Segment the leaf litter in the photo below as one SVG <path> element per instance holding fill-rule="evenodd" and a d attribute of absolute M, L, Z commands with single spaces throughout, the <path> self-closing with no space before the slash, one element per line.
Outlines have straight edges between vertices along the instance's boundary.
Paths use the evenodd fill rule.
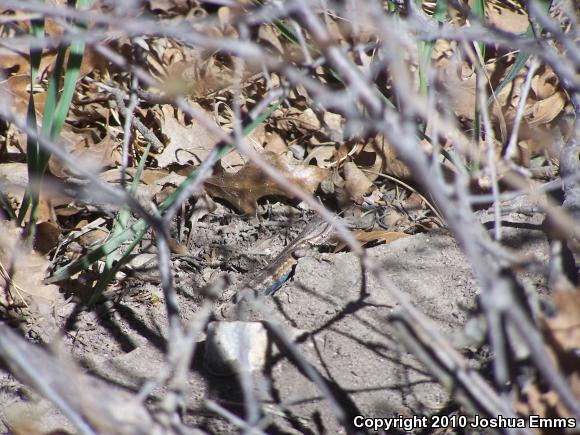
<path fill-rule="evenodd" d="M 412 173 L 395 154 L 393 147 L 380 135 L 364 140 L 345 131 L 343 116 L 318 108 L 307 90 L 299 86 L 292 88 L 284 104 L 247 139 L 279 173 L 306 192 L 334 196 L 343 214 L 360 214 L 363 205 L 388 207 L 381 220 L 388 228 L 357 232 L 357 238 L 364 244 L 390 243 L 436 227 L 423 200 L 400 184 L 385 182 L 376 173 L 406 181 L 412 180 Z M 289 192 L 266 177 L 261 170 L 234 150 L 222 159 L 200 192 L 184 208 L 184 217 L 197 200 L 203 204 L 181 222 L 172 222 L 172 251 L 183 256 L 194 251 L 196 257 L 212 258 L 211 265 L 194 278 L 180 272 L 180 284 L 198 288 L 212 281 L 220 271 L 246 272 L 256 268 L 256 262 L 242 254 L 257 243 L 257 232 L 265 230 L 255 221 L 228 223 L 237 213 L 273 217 L 273 223 L 295 218 L 301 213 Z M 4 223 L 0 242 L 1 278 L 5 291 L 0 298 L 2 306 L 28 310 L 23 317 L 46 313 L 46 304 L 64 303 L 57 286 L 42 284 L 47 271 L 79 255 L 69 243 L 60 252 L 56 248 L 68 234 L 82 229 L 96 219 L 106 219 L 108 229 L 92 229 L 79 239 L 83 251 L 107 239 L 113 218 L 89 202 L 49 201 L 50 191 L 42 197 L 35 251 L 23 252 L 19 227 Z M 165 37 L 151 37 L 138 43 L 145 51 L 143 68 L 163 82 L 159 89 L 148 89 L 169 95 L 187 95 L 196 107 L 224 128 L 231 131 L 234 59 L 215 53 L 205 53 Z M 205 160 L 219 140 L 198 121 L 190 118 L 174 106 L 142 100 L 135 114 L 161 141 L 165 147 L 149 157 L 135 195 L 144 203 L 160 203 L 172 193 L 188 172 Z M 107 183 L 119 185 L 123 124 L 119 111 L 108 94 L 80 80 L 60 141 L 80 161 L 89 162 Z M 553 70 L 545 64 L 532 79 L 532 92 L 526 101 L 518 146 L 522 156 L 520 163 L 527 168 L 535 158 L 545 159 L 544 139 L 570 110 L 570 102 Z M 432 55 L 433 66 L 450 92 L 449 108 L 465 132 L 472 130 L 476 92 L 476 75 L 469 62 L 457 59 L 458 44 L 438 40 Z M 568 353 L 578 348 L 578 296 L 558 289 L 552 296 L 558 315 L 544 321 L 553 356 L 561 367 L 568 367 L 575 359 Z M 0 163 L 1 188 L 17 211 L 26 185 L 26 136 L 3 129 L 3 147 Z M 10 52 L 0 56 L 2 69 L 8 78 L 2 84 L 2 95 L 21 119 L 25 114 L 30 92 L 30 69 L 27 57 Z M 504 118 L 509 130 L 513 124 L 522 85 L 527 73 L 526 68 L 498 95 L 490 113 L 495 126 Z M 192 20 L 215 13 L 190 2 L 157 0 L 146 2 L 150 11 L 162 20 Z M 122 73 L 89 48 L 81 73 L 109 85 L 115 83 L 128 93 L 129 83 Z M 538 415 L 568 415 L 553 391 L 543 392 L 533 383 L 519 406 Z M 264 48 L 277 57 L 300 60 L 304 55 L 272 25 L 259 25 L 257 36 Z M 240 109 L 246 114 L 265 94 L 269 86 L 259 71 L 245 71 Z M 514 33 L 523 33 L 529 24 L 526 15 L 489 9 L 487 17 L 493 25 Z M 373 31 L 363 27 L 355 34 L 348 23 L 328 17 L 332 36 L 345 48 L 355 36 L 366 43 L 372 40 Z M 55 53 L 45 49 L 34 93 L 39 123 L 46 95 L 46 79 L 54 65 Z M 237 10 L 219 6 L 216 24 L 207 32 L 215 37 L 239 38 L 235 23 Z M 499 51 L 484 64 L 487 77 L 492 77 L 494 88 L 505 76 L 516 54 Z M 52 158 L 47 171 L 64 185 L 78 182 L 76 171 Z M 129 145 L 129 174 L 132 181 L 146 141 L 138 134 Z M 108 46 L 129 61 L 134 42 L 124 37 Z M 110 284 L 120 295 L 127 294 L 130 272 Z M 294 230 L 282 235 L 266 226 L 265 233 L 283 246 Z M 564 371 L 576 394 L 580 390 L 577 370 Z M 80 274 L 91 285 L 103 264 L 97 263 L 94 269 Z M 50 21 L 46 29 L 49 37 L 63 33 L 61 24 Z M 315 72 L 323 84 L 334 80 L 320 67 Z M 359 67 L 362 71 L 373 57 L 361 52 Z M 279 83 L 283 78 L 272 72 L 271 83 Z M 228 235 L 235 238 L 237 245 L 227 246 Z M 27 31 L 25 21 L 19 21 L 20 31 Z M 140 288 L 155 293 L 145 284 Z M 496 154 L 503 152 L 498 142 Z"/>

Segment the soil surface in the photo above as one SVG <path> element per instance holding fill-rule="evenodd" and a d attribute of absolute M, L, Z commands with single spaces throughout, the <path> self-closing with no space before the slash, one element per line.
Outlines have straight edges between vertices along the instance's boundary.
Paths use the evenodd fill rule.
<path fill-rule="evenodd" d="M 270 433 L 344 433 L 340 420 L 352 421 L 355 416 L 378 417 L 429 415 L 454 411 L 448 392 L 432 378 L 427 368 L 404 346 L 397 331 L 406 314 L 372 273 L 361 274 L 360 263 L 354 254 L 342 252 L 301 258 L 291 279 L 272 297 L 264 299 L 266 306 L 287 335 L 293 338 L 303 358 L 298 360 L 282 346 L 272 344 L 265 369 L 253 376 L 255 395 L 263 402 L 268 421 L 265 430 Z M 43 343 L 59 343 L 57 352 L 73 357 L 90 373 L 120 391 L 135 393 L 147 382 L 162 374 L 164 365 L 163 338 L 166 331 L 166 313 L 155 267 L 155 254 L 144 249 L 117 288 L 108 293 L 108 301 L 92 311 L 79 311 L 72 300 L 64 301 L 27 332 Z M 478 289 L 470 268 L 453 239 L 444 229 L 413 235 L 388 244 L 369 248 L 366 253 L 383 278 L 400 289 L 414 306 L 459 350 L 474 368 L 484 368 L 488 362 L 484 352 L 466 332 L 465 326 L 476 308 Z M 254 223 L 232 218 L 217 225 L 199 226 L 187 256 L 176 256 L 172 259 L 181 310 L 184 322 L 194 321 L 204 298 L 202 289 L 226 272 L 233 287 L 262 266 L 290 241 L 305 223 L 297 221 L 292 225 Z M 197 336 L 198 346 L 189 376 L 185 420 L 186 424 L 214 433 L 236 433 L 239 429 L 226 420 L 208 411 L 204 402 L 209 399 L 240 415 L 244 414 L 244 395 L 235 377 L 215 376 L 204 365 L 205 333 Z M 75 432 L 69 422 L 48 402 L 4 372 L 0 372 L 0 433 L 8 433 L 26 421 L 28 426 L 42 433 L 56 431 Z M 525 252 L 547 259 L 547 242 L 537 226 L 538 217 L 506 216 L 505 242 Z M 165 392 L 162 387 L 154 386 L 146 404 L 154 409 Z M 324 389 L 310 380 L 309 369 L 314 369 L 324 384 Z M 537 277 L 530 275 L 528 281 L 533 293 L 538 287 Z M 481 212 L 482 222 L 491 219 L 489 213 Z"/>

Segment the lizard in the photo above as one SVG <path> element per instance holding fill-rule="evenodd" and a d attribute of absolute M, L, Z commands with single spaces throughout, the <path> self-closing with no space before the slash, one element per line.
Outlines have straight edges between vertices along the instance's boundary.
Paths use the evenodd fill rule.
<path fill-rule="evenodd" d="M 327 222 L 319 218 L 314 218 L 289 245 L 285 248 L 255 277 L 248 282 L 247 287 L 262 290 L 267 295 L 272 295 L 287 281 L 299 259 L 309 254 L 312 249 L 323 245 L 329 241 L 332 237 L 334 232 L 332 226 Z"/>
<path fill-rule="evenodd" d="M 306 226 L 302 232 L 263 269 L 253 278 L 248 281 L 237 290 L 234 295 L 223 303 L 220 310 L 224 318 L 231 318 L 238 302 L 249 295 L 256 296 L 260 293 L 270 297 L 287 281 L 299 259 L 307 255 L 317 248 L 331 242 L 334 236 L 334 228 L 330 223 L 317 216 L 310 222 Z M 352 228 L 361 225 L 342 218 L 344 224 Z"/>

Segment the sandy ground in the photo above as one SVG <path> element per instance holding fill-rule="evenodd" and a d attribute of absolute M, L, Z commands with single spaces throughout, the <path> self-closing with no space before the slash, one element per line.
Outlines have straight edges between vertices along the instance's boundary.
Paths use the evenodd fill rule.
<path fill-rule="evenodd" d="M 267 366 L 253 377 L 255 393 L 266 405 L 264 409 L 269 419 L 265 430 L 270 433 L 344 433 L 340 420 L 352 422 L 355 416 L 379 417 L 427 415 L 462 411 L 451 402 L 448 394 L 401 342 L 394 323 L 388 320 L 401 311 L 399 306 L 370 273 L 362 279 L 360 263 L 351 253 L 327 253 L 317 257 L 305 257 L 299 261 L 293 278 L 266 304 L 288 335 L 294 338 L 303 357 L 324 381 L 325 393 L 309 379 L 305 369 L 287 352 L 272 346 Z M 88 372 L 107 381 L 114 389 L 135 392 L 147 381 L 158 376 L 163 367 L 162 336 L 165 330 L 165 310 L 154 271 L 146 278 L 140 275 L 124 282 L 115 298 L 97 311 L 83 311 L 71 322 L 74 304 L 70 301 L 55 307 L 54 315 L 33 327 L 42 342 L 61 342 L 60 351 L 77 359 Z M 478 289 L 470 269 L 452 238 L 443 229 L 427 234 L 414 235 L 366 251 L 372 263 L 381 266 L 382 277 L 399 288 L 444 336 L 458 348 L 475 368 L 487 366 L 486 355 L 466 337 L 464 325 L 477 305 Z M 259 268 L 268 256 L 276 253 L 298 231 L 278 228 L 257 229 L 230 223 L 217 232 L 208 225 L 207 232 L 197 237 L 198 251 L 193 248 L 192 257 L 200 258 L 203 246 L 208 246 L 228 261 L 205 262 L 201 268 L 189 267 L 192 263 L 175 257 L 176 282 L 184 321 L 194 320 L 202 298 L 200 289 L 228 267 L 234 283 L 242 280 L 246 270 Z M 237 413 L 243 414 L 243 394 L 234 377 L 213 376 L 203 365 L 204 334 L 197 338 L 199 346 L 189 375 L 187 408 L 184 417 L 187 424 L 215 433 L 238 432 L 233 425 L 209 412 L 203 402 L 210 399 Z M 60 430 L 74 431 L 66 419 L 47 402 L 4 372 L 0 372 L 0 433 L 7 433 L 25 421 L 44 433 Z M 507 242 L 526 252 L 546 255 L 548 243 L 532 221 L 526 219 L 527 229 L 517 229 L 518 223 L 514 217 L 506 230 Z M 239 249 L 226 253 L 224 244 L 215 242 L 233 235 L 241 238 Z M 154 409 L 164 391 L 157 386 L 147 402 Z M 526 278 L 532 292 L 537 292 L 538 278 L 530 276 Z M 345 414 L 338 415 L 331 401 L 336 401 Z M 66 326 L 65 334 L 55 333 Z M 490 219 L 484 212 L 482 221 Z"/>

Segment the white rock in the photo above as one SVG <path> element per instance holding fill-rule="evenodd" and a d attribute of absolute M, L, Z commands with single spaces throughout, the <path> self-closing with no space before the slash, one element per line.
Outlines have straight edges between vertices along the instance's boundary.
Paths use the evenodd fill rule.
<path fill-rule="evenodd" d="M 261 370 L 265 366 L 268 343 L 268 334 L 261 322 L 225 321 L 215 321 L 208 325 L 204 361 L 207 369 L 214 374 L 223 376 L 240 373 L 244 363 L 250 372 Z"/>

